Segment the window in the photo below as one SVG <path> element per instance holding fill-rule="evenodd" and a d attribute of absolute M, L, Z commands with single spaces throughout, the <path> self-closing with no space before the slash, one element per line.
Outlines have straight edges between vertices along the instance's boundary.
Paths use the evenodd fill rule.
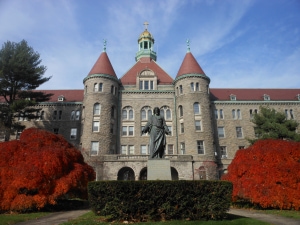
<path fill-rule="evenodd" d="M 263 97 L 265 101 L 269 101 L 270 100 L 270 96 L 266 94 L 265 93 Z"/>
<path fill-rule="evenodd" d="M 112 122 L 110 125 L 110 133 L 113 134 L 114 134 L 114 124 Z"/>
<path fill-rule="evenodd" d="M 179 85 L 179 94 L 183 94 L 183 89 L 182 85 Z"/>
<path fill-rule="evenodd" d="M 103 83 L 99 83 L 99 92 L 102 92 L 103 90 Z"/>
<path fill-rule="evenodd" d="M 147 154 L 147 145 L 141 145 L 141 147 L 140 152 L 141 150 L 140 154 L 145 155 Z"/>
<path fill-rule="evenodd" d="M 257 114 L 258 112 L 258 110 L 256 109 L 252 110 L 251 108 L 249 111 L 251 120 L 253 118 L 253 114 Z"/>
<path fill-rule="evenodd" d="M 232 118 L 235 119 L 236 119 L 236 112 L 234 108 L 232 111 Z"/>
<path fill-rule="evenodd" d="M 179 109 L 179 116 L 182 117 L 183 115 L 183 108 L 180 104 Z"/>
<path fill-rule="evenodd" d="M 76 111 L 76 115 L 75 119 L 78 120 L 80 119 L 80 111 L 78 110 Z"/>
<path fill-rule="evenodd" d="M 152 80 L 140 80 L 139 87 L 140 90 L 154 90 L 154 81 Z"/>
<path fill-rule="evenodd" d="M 18 121 L 23 121 L 24 117 L 24 114 L 22 113 L 20 113 L 18 119 Z"/>
<path fill-rule="evenodd" d="M 245 146 L 240 146 L 238 147 L 240 151 L 240 149 L 245 149 Z"/>
<path fill-rule="evenodd" d="M 58 134 L 59 132 L 59 128 L 54 128 L 53 131 L 54 134 Z"/>
<path fill-rule="evenodd" d="M 111 108 L 111 118 L 114 118 L 115 116 L 115 107 L 113 105 Z"/>
<path fill-rule="evenodd" d="M 64 96 L 59 96 L 58 99 L 58 101 L 64 101 Z"/>
<path fill-rule="evenodd" d="M 71 140 L 75 140 L 77 136 L 77 128 L 72 128 L 70 134 L 70 138 Z"/>
<path fill-rule="evenodd" d="M 72 111 L 71 114 L 71 118 L 69 119 L 74 120 L 75 118 L 75 111 Z"/>
<path fill-rule="evenodd" d="M 242 127 L 236 127 L 236 132 L 237 138 L 242 138 L 243 136 L 242 131 Z"/>
<path fill-rule="evenodd" d="M 169 131 L 170 131 L 170 134 L 169 134 L 171 137 L 173 132 L 172 131 L 172 126 L 167 126 Z"/>
<path fill-rule="evenodd" d="M 154 88 L 154 81 L 150 81 L 150 90 L 153 90 Z"/>
<path fill-rule="evenodd" d="M 220 115 L 220 119 L 224 119 L 223 110 L 224 109 L 220 109 L 219 111 Z"/>
<path fill-rule="evenodd" d="M 100 104 L 99 103 L 95 103 L 93 109 L 93 114 L 96 115 L 100 115 Z"/>
<path fill-rule="evenodd" d="M 198 154 L 204 154 L 204 141 L 200 140 L 197 140 L 197 150 Z"/>
<path fill-rule="evenodd" d="M 132 145 L 130 145 L 128 146 L 129 150 L 129 154 L 133 155 L 134 153 L 134 146 Z"/>
<path fill-rule="evenodd" d="M 184 133 L 184 123 L 180 123 L 180 133 Z"/>
<path fill-rule="evenodd" d="M 100 122 L 98 121 L 93 121 L 93 125 L 92 130 L 94 132 L 99 132 L 100 124 Z"/>
<path fill-rule="evenodd" d="M 112 84 L 111 86 L 111 94 L 114 94 L 114 90 L 115 88 Z"/>
<path fill-rule="evenodd" d="M 233 101 L 237 100 L 236 99 L 236 95 L 231 94 L 230 96 L 230 100 Z"/>
<path fill-rule="evenodd" d="M 290 118 L 293 119 L 294 119 L 293 111 L 294 110 L 290 109 Z"/>
<path fill-rule="evenodd" d="M 56 120 L 57 118 L 57 111 L 55 111 L 57 110 L 53 111 L 53 120 Z"/>
<path fill-rule="evenodd" d="M 224 138 L 225 136 L 224 127 L 218 127 L 218 137 L 220 138 Z"/>
<path fill-rule="evenodd" d="M 144 90 L 149 90 L 149 81 L 144 81 Z"/>
<path fill-rule="evenodd" d="M 194 91 L 194 83 L 193 82 L 191 83 L 190 84 L 191 91 Z"/>
<path fill-rule="evenodd" d="M 146 106 L 142 108 L 141 111 L 141 120 L 149 120 L 147 119 L 151 118 L 152 114 L 152 110 L 151 107 L 147 106 Z"/>
<path fill-rule="evenodd" d="M 169 155 L 174 154 L 173 149 L 173 144 L 168 144 L 168 148 L 166 149 L 168 149 L 168 153 Z"/>
<path fill-rule="evenodd" d="M 227 150 L 226 146 L 220 146 L 220 150 L 221 158 L 227 158 Z"/>
<path fill-rule="evenodd" d="M 122 111 L 122 119 L 125 120 L 132 120 L 134 119 L 134 115 L 133 110 L 131 106 L 126 106 L 128 107 L 124 107 Z"/>
<path fill-rule="evenodd" d="M 185 153 L 185 144 L 186 143 L 182 142 L 180 144 L 180 150 L 182 155 L 186 154 Z"/>
<path fill-rule="evenodd" d="M 38 113 L 37 111 L 37 116 L 38 116 L 37 120 L 43 120 L 44 118 L 44 111 L 39 111 Z"/>
<path fill-rule="evenodd" d="M 61 120 L 62 118 L 62 111 L 60 109 L 58 116 L 58 120 Z"/>
<path fill-rule="evenodd" d="M 241 113 L 240 109 L 237 109 L 237 119 L 241 119 Z"/>
<path fill-rule="evenodd" d="M 163 106 L 160 110 L 160 115 L 161 115 L 167 120 L 171 120 L 171 111 L 169 107 L 167 106 Z"/>
<path fill-rule="evenodd" d="M 121 148 L 121 154 L 126 155 L 127 153 L 127 146 L 126 145 L 122 145 Z"/>
<path fill-rule="evenodd" d="M 196 87 L 196 91 L 199 91 L 200 90 L 199 86 L 200 87 L 198 82 L 197 81 L 196 85 L 195 89 Z"/>
<path fill-rule="evenodd" d="M 201 121 L 199 120 L 195 120 L 195 130 L 197 131 L 201 131 Z"/>
<path fill-rule="evenodd" d="M 197 102 L 195 102 L 193 106 L 194 108 L 194 114 L 196 115 L 200 114 L 200 104 Z"/>
<path fill-rule="evenodd" d="M 99 142 L 92 141 L 91 144 L 91 156 L 98 155 L 99 147 Z"/>
<path fill-rule="evenodd" d="M 122 126 L 122 136 L 133 136 L 134 134 L 134 127 L 132 126 Z"/>
<path fill-rule="evenodd" d="M 94 92 L 98 92 L 98 84 L 96 82 L 94 85 Z"/>
<path fill-rule="evenodd" d="M 218 119 L 218 110 L 216 108 L 214 111 L 215 119 Z"/>

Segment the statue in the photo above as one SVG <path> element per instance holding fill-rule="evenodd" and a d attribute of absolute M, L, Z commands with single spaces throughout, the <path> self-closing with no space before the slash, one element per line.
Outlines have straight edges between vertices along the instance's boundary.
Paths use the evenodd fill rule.
<path fill-rule="evenodd" d="M 149 147 L 150 149 L 150 158 L 162 158 L 164 154 L 166 143 L 166 138 L 165 134 L 169 134 L 171 133 L 166 125 L 164 117 L 160 115 L 160 111 L 158 107 L 155 107 L 153 111 L 154 114 L 149 118 L 148 122 L 145 126 L 144 128 L 141 132 L 142 134 L 148 132 L 150 135 Z"/>

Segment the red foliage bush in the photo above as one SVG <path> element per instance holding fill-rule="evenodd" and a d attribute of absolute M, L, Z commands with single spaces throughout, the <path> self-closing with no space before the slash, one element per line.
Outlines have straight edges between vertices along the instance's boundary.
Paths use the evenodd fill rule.
<path fill-rule="evenodd" d="M 270 208 L 291 209 L 300 210 L 300 143 L 281 140 L 261 140 L 258 141 L 247 149 L 237 151 L 236 155 L 232 162 L 228 168 L 228 173 L 222 177 L 223 180 L 227 180 L 233 182 L 233 201 L 235 202 L 242 199 L 250 202 L 263 208 Z"/>
<path fill-rule="evenodd" d="M 0 150 L 1 154 L 0 163 L 0 210 L 5 211 L 9 210 L 22 211 L 29 209 L 38 209 L 42 208 L 47 204 L 56 204 L 56 201 L 67 196 L 72 197 L 78 197 L 85 198 L 87 195 L 87 183 L 95 179 L 95 173 L 92 167 L 85 163 L 81 154 L 75 147 L 70 144 L 61 136 L 42 130 L 34 128 L 30 128 L 22 132 L 20 140 L 0 143 Z"/>

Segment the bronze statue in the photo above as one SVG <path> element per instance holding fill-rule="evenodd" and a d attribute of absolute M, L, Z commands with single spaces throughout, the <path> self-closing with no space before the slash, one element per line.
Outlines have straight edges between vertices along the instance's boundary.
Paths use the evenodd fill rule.
<path fill-rule="evenodd" d="M 162 158 L 164 154 L 166 143 L 166 138 L 165 134 L 169 134 L 171 133 L 166 125 L 164 117 L 160 115 L 160 111 L 158 107 L 155 107 L 153 111 L 155 113 L 148 119 L 148 123 L 145 126 L 141 133 L 143 134 L 144 133 L 148 132 L 150 135 L 149 147 L 150 149 L 150 158 Z"/>

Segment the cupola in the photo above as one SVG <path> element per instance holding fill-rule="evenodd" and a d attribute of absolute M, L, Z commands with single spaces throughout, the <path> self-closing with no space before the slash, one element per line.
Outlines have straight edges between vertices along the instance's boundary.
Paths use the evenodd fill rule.
<path fill-rule="evenodd" d="M 156 52 L 153 51 L 154 42 L 154 38 L 151 33 L 147 30 L 147 26 L 150 24 L 147 22 L 144 23 L 145 29 L 140 35 L 138 39 L 139 50 L 136 54 L 136 58 L 135 56 L 136 61 L 139 61 L 141 57 L 142 58 L 149 58 L 155 61 L 156 61 L 157 55 L 156 57 Z"/>

